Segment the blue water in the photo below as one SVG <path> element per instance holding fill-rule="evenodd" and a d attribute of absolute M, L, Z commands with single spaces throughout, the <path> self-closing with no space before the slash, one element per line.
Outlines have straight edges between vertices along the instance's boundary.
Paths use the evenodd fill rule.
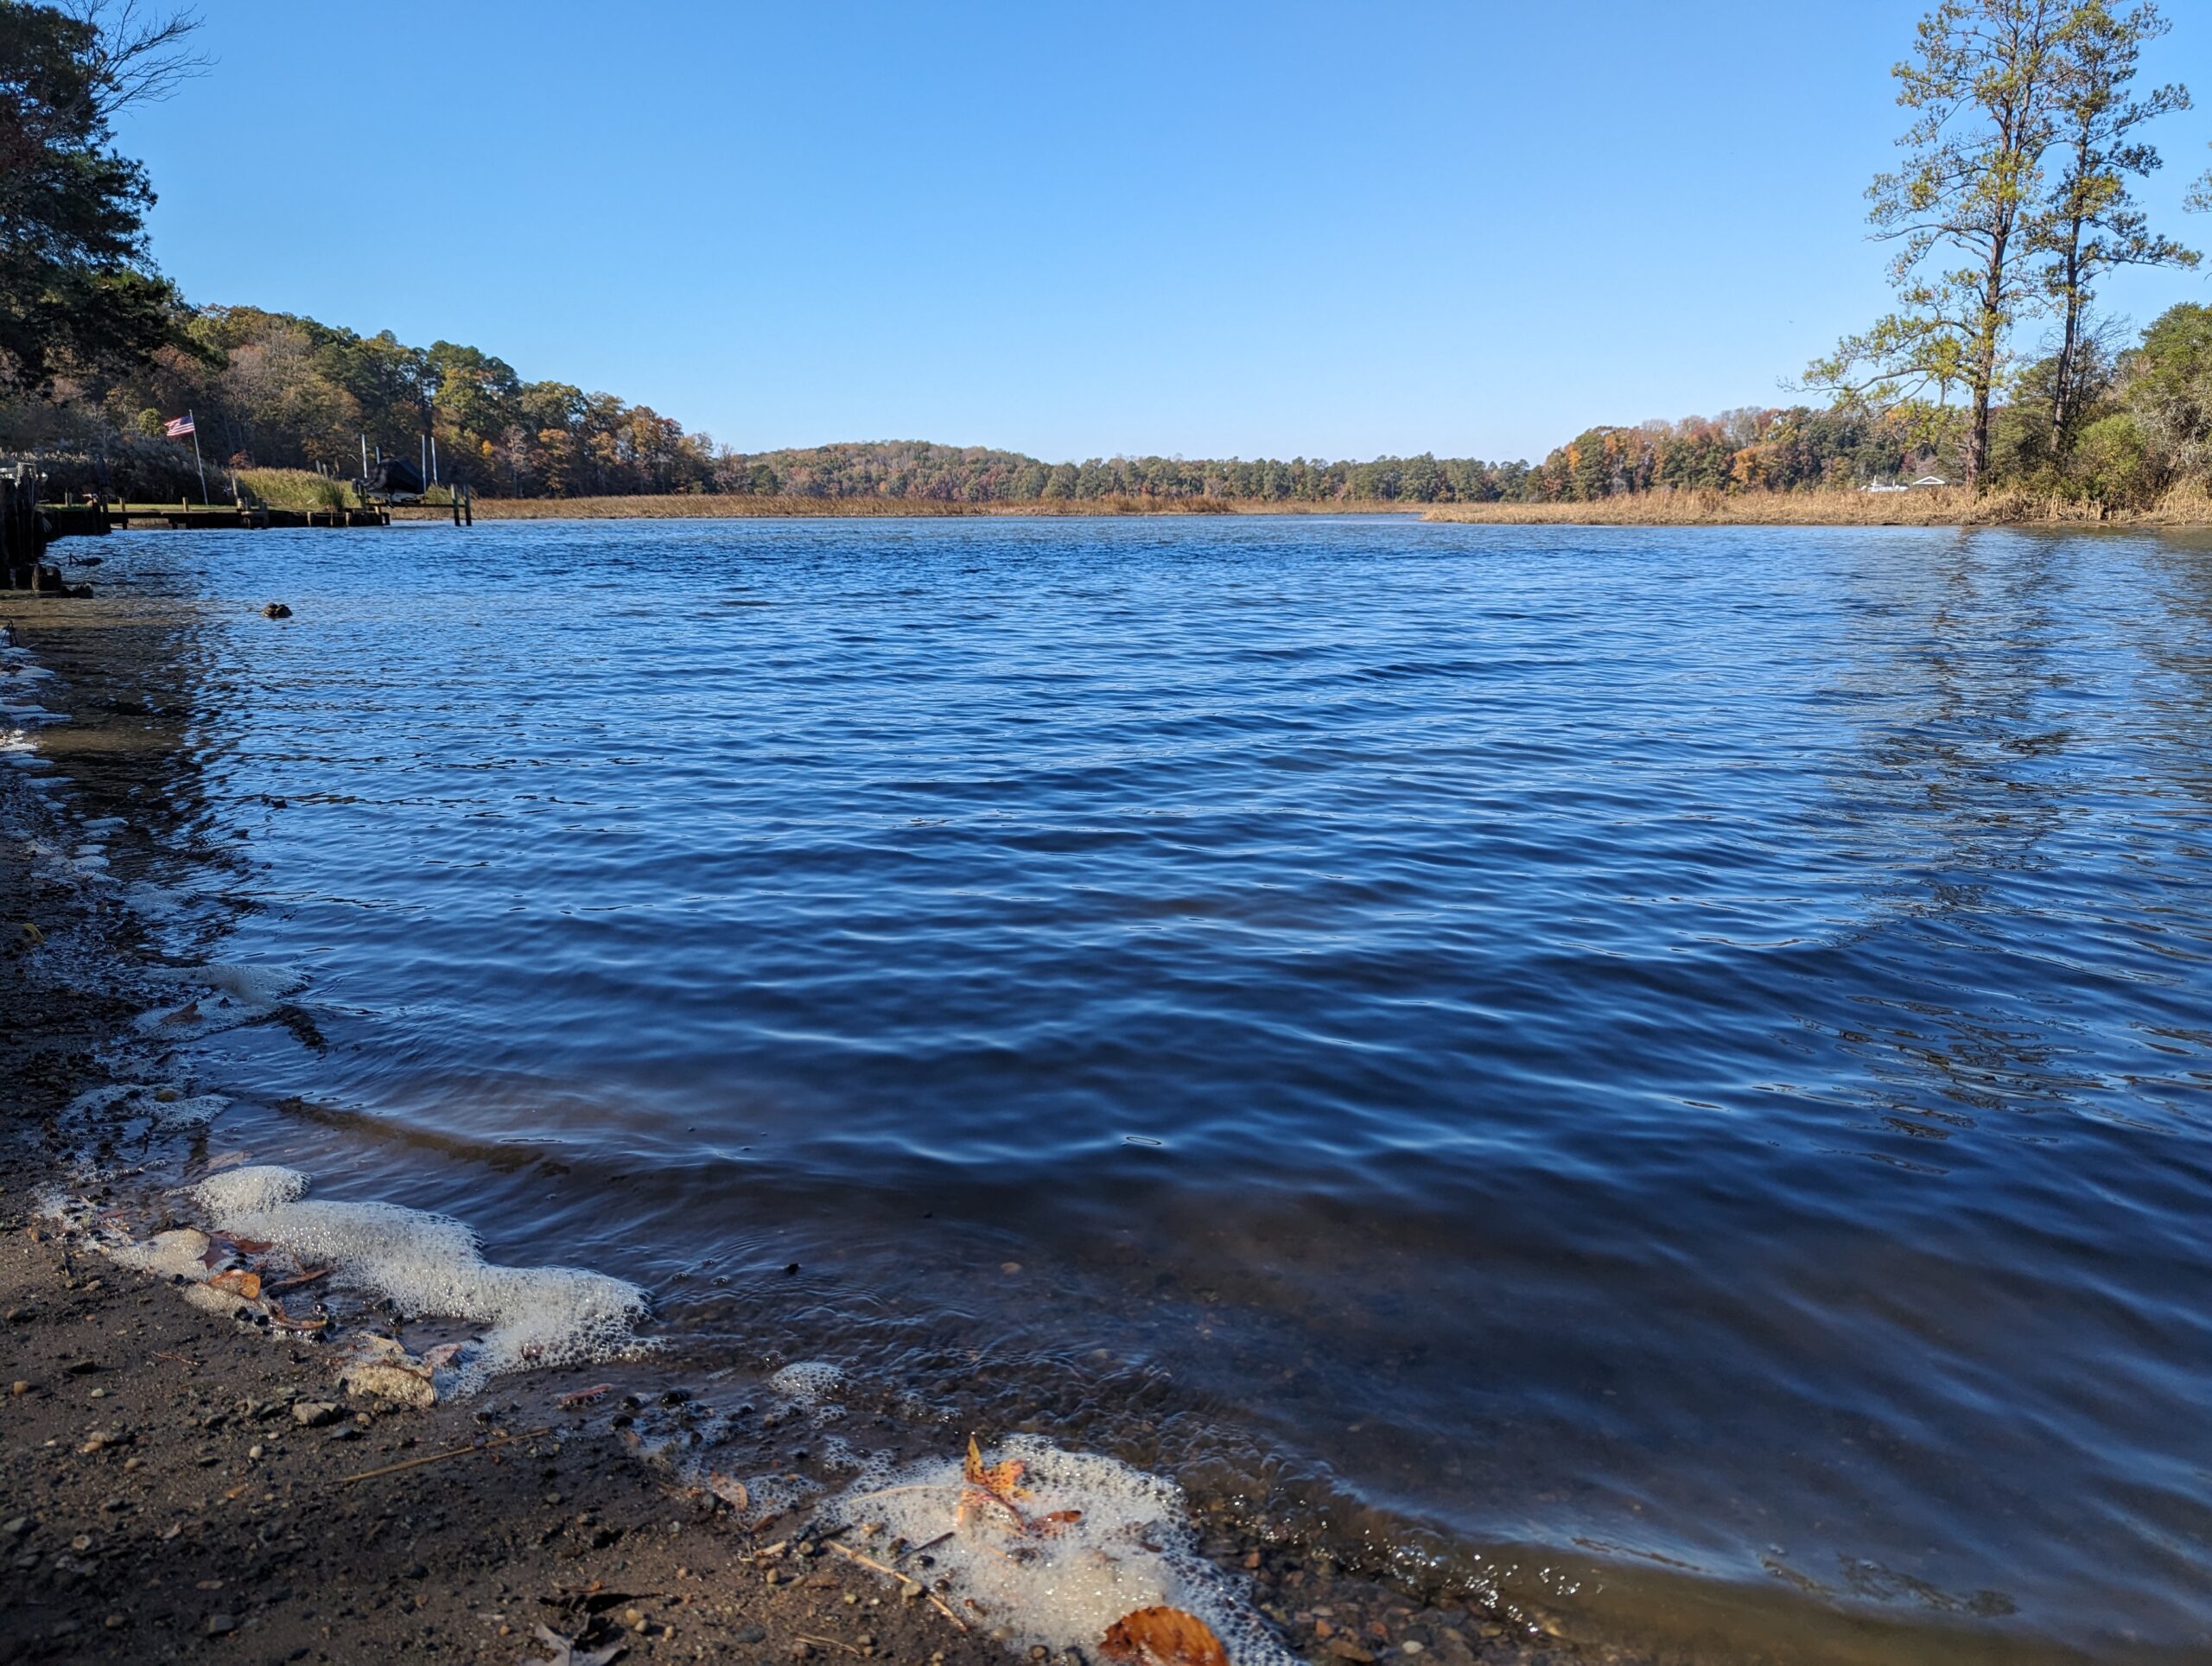
<path fill-rule="evenodd" d="M 1896 1659 L 1962 1645 L 2212 1648 L 2212 543 L 2005 531 L 1538 529 L 1239 518 L 1235 520 L 547 524 L 111 539 L 106 572 L 184 668 L 169 827 L 135 860 L 196 897 L 194 952 L 303 967 L 320 1051 L 270 1026 L 225 1038 L 218 1070 L 319 1185 L 461 1213 L 508 1257 L 569 1259 L 639 1278 L 685 1361 L 823 1357 L 1177 1471 L 1203 1496 L 1420 1578 L 1474 1570 L 1621 1630 L 1731 1650 Z"/>

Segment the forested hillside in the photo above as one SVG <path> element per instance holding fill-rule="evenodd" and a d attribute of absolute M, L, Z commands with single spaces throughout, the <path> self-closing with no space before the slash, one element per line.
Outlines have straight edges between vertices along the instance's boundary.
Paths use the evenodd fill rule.
<path fill-rule="evenodd" d="M 464 480 L 482 496 L 551 498 L 678 493 L 982 503 L 1207 499 L 1238 502 L 1575 502 L 1667 488 L 1738 492 L 1843 487 L 1954 469 L 1961 446 L 1961 412 L 1921 404 L 1748 407 L 1708 417 L 1592 427 L 1533 464 L 1422 455 L 1362 461 L 1121 457 L 1054 462 L 1010 451 L 912 442 L 847 443 L 749 454 L 728 450 L 649 407 L 559 381 L 527 381 L 499 357 L 442 340 L 423 349 L 291 315 L 240 307 L 204 308 L 186 319 L 181 340 L 138 369 L 62 376 L 47 396 L 20 393 L 0 405 L 0 451 L 41 457 L 61 485 L 154 499 L 197 493 L 190 443 L 163 437 L 163 420 L 191 410 L 207 461 L 223 468 L 315 468 L 351 479 L 365 444 L 413 460 L 434 435 L 442 479 Z M 2177 306 L 2125 353 L 2089 359 L 2078 372 L 2074 441 L 2060 459 L 2042 387 L 2052 367 L 2028 366 L 1995 415 L 1991 480 L 2120 504 L 2212 473 L 2212 308 Z"/>
<path fill-rule="evenodd" d="M 1015 502 L 1137 499 L 1323 502 L 1344 499 L 1425 503 L 1573 499 L 1665 486 L 1778 489 L 1889 477 L 1928 461 L 1908 425 L 1893 418 L 1800 408 L 1736 410 L 1715 419 L 1592 429 L 1537 465 L 1424 455 L 1365 461 L 1120 457 L 1054 462 L 1009 451 L 911 442 L 841 444 L 753 454 L 729 451 L 649 407 L 559 381 L 526 381 L 502 359 L 447 341 L 410 347 L 387 333 L 367 336 L 296 315 L 234 307 L 203 308 L 186 320 L 181 340 L 137 370 L 63 377 L 48 397 L 19 397 L 0 410 L 0 445 L 39 455 L 73 486 L 157 499 L 194 489 L 191 446 L 163 437 L 165 419 L 192 410 L 204 453 L 226 468 L 316 468 L 351 478 L 365 445 L 416 460 L 424 435 L 435 436 L 441 474 L 489 496 L 557 497 L 693 492 L 815 498 Z"/>

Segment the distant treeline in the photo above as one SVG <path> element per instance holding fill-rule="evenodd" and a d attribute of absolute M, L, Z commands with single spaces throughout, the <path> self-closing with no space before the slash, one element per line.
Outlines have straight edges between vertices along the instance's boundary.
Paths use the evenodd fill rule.
<path fill-rule="evenodd" d="M 531 498 L 660 494 L 665 493 L 981 503 L 1213 499 L 1229 501 L 1437 503 L 1564 500 L 1663 485 L 1773 490 L 1889 477 L 1925 461 L 1906 427 L 1878 416 L 1798 408 L 1736 410 L 1713 419 L 1592 430 L 1536 464 L 1421 455 L 1364 461 L 1117 457 L 1055 463 L 1011 451 L 910 442 L 852 443 L 760 453 L 734 452 L 648 407 L 558 381 L 525 381 L 503 359 L 450 341 L 409 347 L 388 332 L 369 337 L 299 316 L 237 307 L 202 308 L 186 323 L 186 345 L 162 350 L 149 366 L 110 376 L 65 377 L 48 398 L 21 398 L 0 409 L 0 443 L 61 463 L 72 486 L 154 499 L 195 490 L 190 445 L 162 437 L 165 419 L 192 410 L 204 454 L 223 468 L 317 468 L 348 479 L 359 472 L 362 445 L 416 461 L 426 434 L 435 438 L 441 478 L 466 480 L 480 495 Z"/>
<path fill-rule="evenodd" d="M 851 443 L 759 453 L 734 452 L 649 408 L 562 382 L 524 381 L 505 360 L 443 340 L 423 349 L 294 316 L 240 307 L 202 308 L 187 320 L 182 340 L 137 369 L 63 377 L 48 395 L 0 403 L 0 449 L 41 456 L 64 487 L 152 499 L 197 493 L 190 442 L 164 438 L 163 421 L 191 410 L 205 456 L 220 470 L 302 468 L 352 479 L 365 445 L 414 461 L 434 436 L 442 479 L 466 480 L 480 496 L 539 499 L 675 493 L 983 504 L 1207 499 L 1234 502 L 1576 503 L 1662 488 L 1730 493 L 1831 489 L 1950 472 L 1960 442 L 1957 414 L 1923 405 L 1745 408 L 1707 418 L 1590 428 L 1536 463 L 1417 455 L 1352 461 L 1119 457 L 1055 463 L 1011 451 L 908 442 Z M 2119 503 L 2204 474 L 2212 407 L 2212 310 L 2183 305 L 2158 321 L 2140 346 L 2088 366 L 2079 438 L 2052 490 Z M 2021 376 L 2025 397 L 1999 414 L 1994 479 L 2023 483 L 2050 473 L 2051 448 L 2032 366 Z"/>

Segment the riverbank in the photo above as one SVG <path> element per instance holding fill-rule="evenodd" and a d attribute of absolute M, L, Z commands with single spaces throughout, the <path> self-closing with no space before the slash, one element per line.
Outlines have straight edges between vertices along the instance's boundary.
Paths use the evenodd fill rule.
<path fill-rule="evenodd" d="M 2177 488 L 2152 508 L 2111 512 L 2096 504 L 2056 499 L 2021 491 L 1999 491 L 1979 497 L 1959 486 L 1886 493 L 1846 491 L 1781 493 L 1662 491 L 1619 495 L 1589 502 L 1453 504 L 1430 506 L 1421 518 L 1434 522 L 1500 525 L 1560 525 L 1624 526 L 2091 526 L 2121 525 L 2181 528 L 2212 525 L 2212 498 L 2200 488 Z"/>
<path fill-rule="evenodd" d="M 260 1160 L 226 1122 L 162 1110 L 220 1103 L 165 1027 L 144 1017 L 176 999 L 159 957 L 65 804 L 127 745 L 148 747 L 139 785 L 155 780 L 160 743 L 137 738 L 173 721 L 183 696 L 156 672 L 122 601 L 70 601 L 23 624 L 35 650 L 71 635 L 63 662 L 149 680 L 73 702 L 66 687 L 41 697 L 87 720 L 44 730 L 78 781 L 67 793 L 35 791 L 31 770 L 0 770 L 0 1300 L 12 1358 L 0 1403 L 0 1548 L 16 1574 L 0 1599 L 0 1642 L 14 1659 L 134 1660 L 244 1648 L 258 1659 L 383 1660 L 401 1650 L 456 1658 L 560 1657 L 536 1629 L 634 1659 L 885 1658 L 955 1664 L 1017 1657 L 1023 1635 L 1011 1615 L 957 1613 L 868 1565 L 897 1552 L 831 1549 L 846 1530 L 814 1506 L 836 1482 L 824 1418 L 772 1359 L 695 1381 L 646 1349 L 601 1363 L 515 1372 L 424 1408 L 340 1388 L 340 1358 L 348 1345 L 424 1318 L 341 1288 L 343 1272 L 286 1303 L 287 1329 L 257 1300 L 223 1313 L 181 1299 L 207 1287 L 117 1264 L 116 1246 L 211 1224 L 188 1187 Z M 1297 1655 L 1354 1665 L 1431 1654 L 1444 1665 L 1629 1657 L 1570 1647 L 1543 1617 L 1418 1599 L 1213 1515 L 1192 1529 L 1211 1575 L 1243 1588 Z M 958 1445 L 960 1434 L 911 1415 L 899 1384 L 842 1384 L 839 1421 L 906 1459 Z M 176 1084 L 112 1103 L 97 1091 L 132 1082 Z M 250 1021 L 292 1029 L 302 1009 L 274 1006 Z M 753 1478 L 753 1487 L 702 1483 L 717 1471 Z"/>
<path fill-rule="evenodd" d="M 479 519 L 772 518 L 944 518 L 1018 517 L 1067 518 L 1241 515 L 1278 516 L 1414 514 L 1421 506 L 1389 500 L 1264 502 L 1212 499 L 1121 498 L 1077 500 L 972 503 L 900 498 L 821 498 L 672 493 L 663 495 L 535 499 L 476 498 L 474 509 Z M 427 506 L 398 511 L 397 514 L 442 519 L 450 511 Z"/>
<path fill-rule="evenodd" d="M 476 518 L 486 520 L 779 518 L 1109 518 L 1204 516 L 1416 516 L 1430 522 L 1512 525 L 1712 526 L 2138 526 L 2177 529 L 2212 526 L 2212 497 L 2198 487 L 2177 488 L 2152 507 L 2123 511 L 2012 490 L 1980 496 L 1954 486 L 1880 493 L 1853 491 L 1792 493 L 1653 492 L 1576 503 L 1511 502 L 1427 504 L 1408 500 L 1266 501 L 1196 498 L 969 503 L 911 499 L 761 497 L 690 494 L 474 500 Z M 446 519 L 451 512 L 443 505 L 400 507 L 394 518 Z"/>

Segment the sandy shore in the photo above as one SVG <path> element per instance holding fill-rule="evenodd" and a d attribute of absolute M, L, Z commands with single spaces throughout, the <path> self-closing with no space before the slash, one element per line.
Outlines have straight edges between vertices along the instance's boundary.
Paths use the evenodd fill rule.
<path fill-rule="evenodd" d="M 745 1377 L 723 1386 L 716 1410 L 645 1353 L 603 1364 L 497 1376 L 481 1393 L 420 1408 L 340 1389 L 336 1362 L 346 1342 L 385 1320 L 334 1290 L 325 1329 L 303 1335 L 187 1303 L 177 1281 L 117 1265 L 95 1243 L 187 1225 L 194 1212 L 180 1188 L 236 1159 L 206 1127 L 170 1131 L 86 1116 L 81 1095 L 130 1069 L 176 1068 L 130 1026 L 154 1000 L 136 924 L 113 892 L 52 860 L 66 833 L 54 804 L 12 767 L 0 773 L 0 1295 L 9 1362 L 0 1383 L 0 1655 L 29 1660 L 385 1661 L 397 1654 L 504 1662 L 563 1657 L 535 1629 L 636 1659 L 877 1658 L 950 1663 L 1021 1657 L 1008 1628 L 985 1613 L 947 1614 L 918 1583 L 901 1587 L 847 1555 L 810 1504 L 745 1509 L 699 1481 L 687 1453 L 703 1440 L 730 1473 L 807 1473 L 815 1437 Z M 1217 1517 L 1195 1523 L 1196 1543 L 1295 1656 L 1318 1662 L 1619 1662 L 1640 1656 L 1567 1639 L 1557 1619 L 1460 1600 L 1427 1600 Z M 97 600 L 18 617 L 35 654 L 48 627 L 76 625 L 93 640 L 129 641 Z M 842 1395 L 852 1428 L 895 1444 L 893 1385 L 852 1384 Z M 105 744 L 89 728 L 69 727 L 79 766 Z"/>

